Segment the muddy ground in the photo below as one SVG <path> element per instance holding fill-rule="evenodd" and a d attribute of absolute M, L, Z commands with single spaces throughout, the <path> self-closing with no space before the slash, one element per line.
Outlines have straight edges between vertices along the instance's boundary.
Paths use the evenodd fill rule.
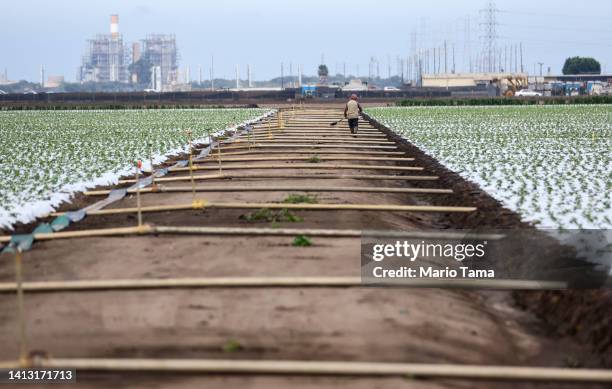
<path fill-rule="evenodd" d="M 605 367 L 611 348 L 590 342 L 574 335 L 544 312 L 539 293 L 427 289 L 287 287 L 283 288 L 227 288 L 26 294 L 26 311 L 30 349 L 43 350 L 56 357 L 102 357 L 259 359 L 445 363 L 500 365 Z M 24 257 L 25 280 L 250 276 L 358 276 L 360 271 L 360 240 L 356 238 L 312 238 L 312 247 L 292 247 L 293 237 L 264 237 L 170 236 L 166 235 L 76 239 L 39 242 Z M 477 187 L 459 178 L 405 142 L 399 149 L 417 161 L 399 163 L 405 166 L 426 166 L 426 171 L 417 174 L 441 176 L 438 182 L 306 179 L 242 179 L 201 181 L 198 185 L 312 185 L 452 188 L 454 195 L 415 195 L 382 193 L 314 193 L 320 203 L 355 204 L 422 204 L 478 206 L 478 213 L 468 214 L 335 211 L 293 211 L 302 221 L 247 221 L 245 216 L 254 211 L 215 209 L 144 214 L 144 222 L 159 225 L 269 227 L 409 230 L 467 228 L 484 224 L 495 227 L 531 228 Z M 288 387 L 381 388 L 543 388 L 606 387 L 602 385 L 557 384 L 357 377 L 257 376 L 79 373 L 79 387 L 215 387 L 284 388 Z M 15 359 L 18 353 L 15 297 L 0 294 L 0 360 Z M 209 201 L 282 202 L 290 192 L 229 192 L 197 194 Z M 135 226 L 136 215 L 91 216 L 67 230 Z M 142 194 L 143 205 L 191 203 L 192 193 Z M 14 274 L 12 258 L 5 256 L 0 263 L 0 281 L 12 281 Z M 291 162 L 284 162 L 289 169 L 278 169 L 271 173 L 341 173 L 335 170 L 290 168 Z M 96 200 L 81 195 L 62 210 L 77 209 Z M 135 207 L 135 196 L 131 195 L 108 208 Z M 374 174 L 370 171 L 353 169 L 340 172 L 346 174 Z M 356 162 L 360 164 L 395 165 L 395 162 Z M 576 308 L 575 301 L 566 304 L 565 313 Z M 558 292 L 563 305 L 568 293 Z M 272 172 L 255 168 L 248 173 Z M 598 322 L 602 316 L 596 316 L 588 325 Z M 188 182 L 164 184 L 186 186 Z M 290 151 L 274 156 L 292 156 Z"/>

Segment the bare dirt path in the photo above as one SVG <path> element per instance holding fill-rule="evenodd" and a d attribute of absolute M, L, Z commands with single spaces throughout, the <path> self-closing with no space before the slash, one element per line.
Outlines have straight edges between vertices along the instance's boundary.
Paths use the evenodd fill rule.
<path fill-rule="evenodd" d="M 44 351 L 55 357 L 114 358 L 193 358 L 448 363 L 496 365 L 564 366 L 579 360 L 583 366 L 597 367 L 597 361 L 587 348 L 568 339 L 556 338 L 535 318 L 515 306 L 509 292 L 486 292 L 432 289 L 262 287 L 258 288 L 231 288 L 69 292 L 25 295 L 29 348 Z M 311 247 L 292 247 L 293 237 L 151 235 L 72 239 L 37 242 L 33 250 L 24 254 L 25 281 L 137 278 L 288 276 L 360 276 L 360 239 L 312 237 Z M 369 149 L 374 139 L 350 149 L 342 147 L 372 137 L 388 138 L 364 121 L 358 138 L 352 138 L 344 122 L 334 129 L 324 124 L 342 115 L 337 109 L 299 111 L 287 121 L 285 131 L 271 130 L 266 123 L 254 126 L 260 147 L 250 147 L 244 142 L 224 146 L 222 156 L 223 174 L 274 175 L 280 177 L 197 180 L 197 186 L 252 187 L 272 186 L 299 187 L 439 188 L 445 184 L 424 181 L 359 179 L 348 176 L 381 174 L 431 176 L 431 171 L 374 171 L 366 168 L 324 169 L 329 164 L 400 167 L 417 166 L 414 161 L 312 160 L 311 166 L 295 168 L 309 162 L 291 160 L 292 156 L 359 158 L 354 152 L 364 152 L 367 156 L 410 157 L 399 149 Z M 233 209 L 205 209 L 144 214 L 144 222 L 157 225 L 198 226 L 414 230 L 418 229 L 461 227 L 455 214 L 435 213 L 360 211 L 291 211 L 296 220 L 288 221 L 286 215 L 256 218 L 257 210 Z M 148 374 L 137 373 L 121 374 L 82 373 L 79 378 L 80 387 L 246 387 L 250 388 L 323 387 L 345 388 L 600 387 L 596 385 L 571 385 L 450 380 L 413 380 L 405 378 Z M 396 193 L 313 191 L 309 193 L 321 204 L 373 204 L 418 205 L 437 203 L 436 195 Z M 0 360 L 14 359 L 18 355 L 16 305 L 14 295 L 1 294 L 0 303 Z M 198 192 L 196 196 L 209 202 L 281 203 L 290 194 L 305 194 L 299 190 Z M 90 216 L 68 230 L 135 226 L 136 215 L 132 214 Z M 142 193 L 142 206 L 189 204 L 193 199 L 192 192 Z M 0 282 L 14 280 L 13 261 L 5 255 L 0 263 Z M 107 209 L 136 207 L 136 196 L 130 195 Z M 259 158 L 277 156 L 277 161 L 230 161 L 223 158 Z M 190 186 L 190 180 L 162 183 L 168 188 Z M 217 167 L 217 159 L 209 157 L 197 165 Z M 310 131 L 319 143 L 297 139 Z M 269 147 L 303 141 L 303 147 Z M 344 178 L 318 178 L 313 175 L 343 174 Z M 166 177 L 189 177 L 189 172 L 175 172 Z M 93 197 L 65 207 L 74 210 Z M 324 139 L 332 136 L 345 138 L 337 144 Z M 237 165 L 249 164 L 250 169 L 230 169 Z M 272 169 L 256 168 L 268 164 L 280 165 Z M 196 174 L 218 174 L 207 169 Z"/>

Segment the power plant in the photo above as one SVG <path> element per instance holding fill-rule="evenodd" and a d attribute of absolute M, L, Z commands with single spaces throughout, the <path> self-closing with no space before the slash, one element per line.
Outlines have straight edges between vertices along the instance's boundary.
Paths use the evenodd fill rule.
<path fill-rule="evenodd" d="M 124 43 L 123 37 L 119 30 L 119 15 L 111 15 L 110 34 L 99 34 L 94 38 L 87 41 L 88 47 L 78 71 L 77 79 L 82 83 L 89 82 L 117 82 L 122 83 L 139 82 L 137 74 L 130 74 L 129 65 L 144 59 L 151 66 L 150 88 L 161 91 L 169 88 L 178 83 L 178 53 L 175 35 L 149 34 L 140 42 L 135 42 L 130 45 Z"/>
<path fill-rule="evenodd" d="M 169 87 L 178 83 L 178 53 L 175 35 L 149 34 L 142 42 L 142 57 L 151 64 L 153 73 L 155 74 L 158 85 L 150 85 L 155 90 L 170 88 Z"/>
<path fill-rule="evenodd" d="M 124 46 L 122 35 L 119 32 L 119 22 L 118 15 L 111 15 L 110 34 L 99 34 L 93 39 L 88 40 L 88 49 L 82 60 L 82 64 L 79 70 L 78 79 L 82 82 L 120 82 L 125 83 L 129 82 L 129 78 L 127 66 L 129 59 L 128 53 Z"/>

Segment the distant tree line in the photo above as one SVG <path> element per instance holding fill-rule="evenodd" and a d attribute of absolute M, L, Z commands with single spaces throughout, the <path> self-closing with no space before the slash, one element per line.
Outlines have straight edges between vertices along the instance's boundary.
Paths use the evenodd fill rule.
<path fill-rule="evenodd" d="M 587 57 L 581 57 L 577 56 L 575 57 L 567 58 L 563 67 L 562 71 L 564 75 L 592 74 L 601 74 L 601 65 L 598 61 L 593 58 Z"/>

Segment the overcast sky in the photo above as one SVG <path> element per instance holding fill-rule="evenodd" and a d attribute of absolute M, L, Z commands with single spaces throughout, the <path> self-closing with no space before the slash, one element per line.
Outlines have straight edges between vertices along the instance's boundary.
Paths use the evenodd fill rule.
<path fill-rule="evenodd" d="M 117 13 L 120 18 L 120 30 L 126 42 L 138 41 L 150 33 L 175 33 L 180 53 L 180 67 L 190 65 L 192 78 L 197 79 L 197 67 L 202 65 L 207 79 L 212 53 L 215 58 L 215 77 L 234 78 L 234 65 L 239 64 L 244 75 L 247 62 L 251 64 L 254 79 L 265 79 L 280 75 L 280 62 L 285 62 L 285 73 L 289 74 L 289 62 L 296 73 L 297 64 L 303 64 L 306 74 L 314 74 L 322 54 L 331 72 L 341 71 L 346 62 L 347 72 L 353 74 L 359 65 L 360 74 L 367 75 L 369 57 L 377 57 L 381 64 L 381 75 L 387 76 L 388 57 L 392 65 L 392 73 L 396 73 L 397 56 L 408 57 L 411 49 L 411 31 L 417 31 L 418 47 L 441 47 L 446 38 L 449 54 L 454 45 L 458 70 L 468 63 L 466 53 L 469 49 L 474 57 L 481 45 L 479 27 L 487 0 L 458 1 L 454 0 L 403 1 L 391 0 L 312 0 L 297 2 L 274 0 L 225 0 L 221 1 L 169 0 L 23 0 L 15 1 L 3 0 L 0 10 L 0 71 L 7 69 L 9 78 L 38 81 L 40 64 L 44 64 L 48 75 L 64 75 L 67 80 L 74 80 L 88 39 L 99 33 L 108 33 L 110 14 Z M 527 70 L 533 72 L 535 62 L 542 62 L 555 73 L 559 72 L 567 56 L 593 56 L 600 61 L 608 73 L 612 72 L 612 2 L 608 0 L 497 0 L 498 46 L 503 50 L 508 46 L 522 42 L 524 47 L 524 62 Z M 470 21 L 470 42 L 466 45 L 468 16 Z"/>

